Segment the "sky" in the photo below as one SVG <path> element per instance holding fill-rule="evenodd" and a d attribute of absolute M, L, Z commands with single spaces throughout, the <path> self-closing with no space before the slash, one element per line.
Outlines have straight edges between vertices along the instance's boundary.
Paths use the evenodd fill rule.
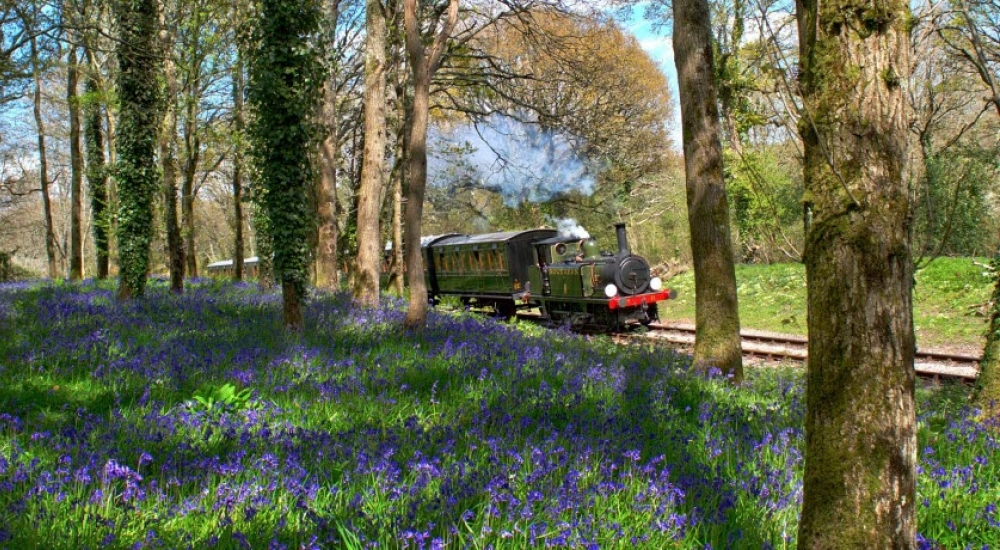
<path fill-rule="evenodd" d="M 641 46 L 660 67 L 661 72 L 666 76 L 670 90 L 670 94 L 674 104 L 674 122 L 670 128 L 672 141 L 675 149 L 680 150 L 681 143 L 680 109 L 677 82 L 677 75 L 674 60 L 674 54 L 672 44 L 672 38 L 665 29 L 655 29 L 653 23 L 644 19 L 642 4 L 638 4 L 632 11 L 631 18 L 618 20 L 622 27 L 635 36 Z"/>

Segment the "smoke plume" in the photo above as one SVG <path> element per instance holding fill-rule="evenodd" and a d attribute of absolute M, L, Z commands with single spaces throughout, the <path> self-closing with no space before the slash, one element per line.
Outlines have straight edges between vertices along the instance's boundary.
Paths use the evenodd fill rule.
<path fill-rule="evenodd" d="M 558 232 L 562 236 L 572 237 L 578 239 L 587 239 L 591 237 L 588 231 L 578 224 L 576 220 L 571 218 L 555 220 Z"/>
<path fill-rule="evenodd" d="M 595 181 L 587 161 L 577 153 L 582 144 L 576 138 L 543 129 L 535 124 L 525 124 L 507 116 L 495 115 L 483 123 L 462 125 L 452 128 L 434 128 L 429 135 L 428 175 L 431 185 L 487 189 L 500 193 L 507 205 L 514 206 L 527 202 L 545 202 L 559 195 L 576 191 L 586 195 L 594 193 Z"/>

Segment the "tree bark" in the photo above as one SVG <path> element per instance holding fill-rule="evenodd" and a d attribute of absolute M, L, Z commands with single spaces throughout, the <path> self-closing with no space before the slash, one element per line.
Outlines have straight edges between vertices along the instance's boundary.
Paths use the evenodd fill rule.
<path fill-rule="evenodd" d="M 186 253 L 185 258 L 187 274 L 191 277 L 199 277 L 196 249 L 195 247 L 196 227 L 194 215 L 196 194 L 194 183 L 200 159 L 200 139 L 197 119 L 198 115 L 198 100 L 200 85 L 200 78 L 195 77 L 189 92 L 191 96 L 186 100 L 186 112 L 184 128 L 185 152 L 185 166 L 181 192 L 181 212 Z"/>
<path fill-rule="evenodd" d="M 162 17 L 165 10 L 161 9 L 161 36 L 162 46 L 165 53 L 164 66 L 165 94 L 164 113 L 160 137 L 160 159 L 162 166 L 162 189 L 164 200 L 164 218 L 167 236 L 167 260 L 171 291 L 178 294 L 183 293 L 183 284 L 185 272 L 185 262 L 184 245 L 180 229 L 177 210 L 177 180 L 178 164 L 176 156 L 177 106 L 177 88 L 176 65 L 174 60 L 172 44 L 173 38 Z"/>
<path fill-rule="evenodd" d="M 234 147 L 232 185 L 234 201 L 234 215 L 235 221 L 233 263 L 234 269 L 232 278 L 236 281 L 242 281 L 244 277 L 244 225 L 243 196 L 243 169 L 244 161 L 243 148 L 245 129 L 245 113 L 244 90 L 245 85 L 243 60 L 241 55 L 237 54 L 237 61 L 233 71 L 233 77 L 234 129 L 236 136 Z"/>
<path fill-rule="evenodd" d="M 33 110 L 38 136 L 39 178 L 42 194 L 46 233 L 46 250 L 48 262 L 48 275 L 50 279 L 55 279 L 58 275 L 56 251 L 56 242 L 53 221 L 51 200 L 49 192 L 49 186 L 45 127 L 42 114 L 41 77 L 40 61 L 38 55 L 36 39 L 33 35 L 30 40 L 31 58 L 34 83 L 33 103 Z"/>
<path fill-rule="evenodd" d="M 336 78 L 339 67 L 332 66 L 327 69 L 322 112 L 325 136 L 320 149 L 320 172 L 318 196 L 318 225 L 316 267 L 316 286 L 333 291 L 339 287 L 339 273 L 337 268 L 338 244 L 337 183 L 339 156 L 340 127 L 338 117 L 338 99 Z M 339 19 L 339 0 L 326 0 L 326 16 L 328 25 L 335 27 Z"/>
<path fill-rule="evenodd" d="M 707 0 L 675 0 L 673 5 L 674 15 L 674 45 L 681 107 L 688 215 L 695 276 L 696 325 L 695 364 L 703 368 L 716 367 L 739 383 L 743 377 L 737 292 L 728 208 L 723 171 L 723 162 L 716 85 L 713 75 L 713 61 L 710 10 Z"/>
<path fill-rule="evenodd" d="M 354 298 L 360 305 L 377 308 L 380 294 L 379 280 L 381 257 L 380 210 L 384 179 L 386 131 L 386 15 L 381 0 L 367 0 L 366 19 L 366 51 L 364 100 L 365 118 L 365 140 L 361 178 L 358 201 L 357 241 L 358 245 L 354 285 Z"/>
<path fill-rule="evenodd" d="M 799 548 L 915 548 L 915 503 L 916 442 L 913 361 L 915 346 L 912 312 L 913 270 L 910 241 L 911 211 L 904 170 L 907 156 L 908 110 L 901 83 L 910 74 L 909 9 L 905 0 L 881 2 L 799 0 L 797 14 L 800 40 L 801 86 L 805 110 L 799 127 L 805 147 L 804 171 L 807 203 L 813 216 L 806 238 L 809 334 L 804 494 L 798 541 Z"/>
<path fill-rule="evenodd" d="M 413 109 L 410 119 L 411 129 L 407 156 L 408 166 L 406 171 L 408 179 L 407 202 L 405 225 L 407 279 L 410 290 L 410 298 L 404 326 L 412 330 L 422 330 L 426 325 L 428 302 L 428 296 L 424 277 L 421 244 L 421 226 L 427 174 L 427 139 L 430 86 L 432 77 L 438 69 L 449 38 L 458 16 L 458 0 L 450 0 L 444 21 L 429 50 L 424 47 L 417 15 L 417 0 L 404 0 L 404 23 L 407 53 L 413 75 L 414 94 Z"/>
<path fill-rule="evenodd" d="M 82 185 L 84 166 L 81 139 L 81 127 L 80 106 L 78 93 L 79 67 L 77 49 L 75 45 L 71 45 L 69 49 L 67 72 L 67 99 L 70 121 L 70 144 L 71 174 L 70 197 L 71 201 L 70 230 L 69 276 L 70 280 L 82 280 L 84 272 L 82 221 L 83 201 L 83 192 Z"/>
<path fill-rule="evenodd" d="M 405 140 L 400 140 L 398 151 L 400 155 L 400 169 L 394 174 L 393 183 L 393 215 L 392 219 L 393 239 L 392 255 L 390 265 L 390 279 L 389 283 L 397 296 L 402 297 L 404 293 L 404 278 L 403 233 L 403 218 L 404 212 L 403 189 L 403 180 L 406 172 L 402 168 L 405 164 Z"/>
<path fill-rule="evenodd" d="M 97 272 L 97 279 L 106 279 L 109 274 L 109 242 L 110 221 L 108 217 L 108 179 L 105 161 L 101 101 L 96 98 L 99 91 L 99 85 L 95 74 L 96 64 L 91 60 L 90 74 L 85 85 L 85 93 L 89 99 L 86 105 L 84 137 L 87 160 L 87 177 L 91 200 L 91 214 L 96 255 Z"/>

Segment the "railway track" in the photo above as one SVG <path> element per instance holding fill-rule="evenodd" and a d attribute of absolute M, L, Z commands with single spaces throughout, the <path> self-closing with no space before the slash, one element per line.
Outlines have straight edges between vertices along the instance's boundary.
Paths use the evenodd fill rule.
<path fill-rule="evenodd" d="M 807 356 L 807 339 L 803 337 L 784 335 L 748 330 L 743 330 L 741 334 L 743 355 L 752 361 L 805 363 Z M 915 357 L 915 370 L 919 377 L 935 382 L 950 380 L 970 383 L 976 380 L 980 357 L 967 355 L 917 350 Z M 662 341 L 681 347 L 693 347 L 695 330 L 691 325 L 668 323 L 650 325 L 650 332 L 640 336 L 628 336 L 628 338 L 642 338 Z"/>
<path fill-rule="evenodd" d="M 782 363 L 791 363 L 804 364 L 807 359 L 807 339 L 799 336 L 786 335 L 750 330 L 742 330 L 741 335 L 743 355 L 749 360 L 765 364 Z M 969 384 L 974 383 L 978 375 L 978 366 L 981 358 L 977 356 L 930 351 L 922 351 L 918 350 L 915 355 L 915 370 L 918 377 L 933 383 L 940 383 L 944 381 L 955 381 Z M 694 325 L 675 323 L 656 323 L 649 325 L 649 332 L 641 334 L 614 334 L 611 338 L 621 343 L 629 343 L 654 341 L 682 348 L 693 348 L 695 336 L 695 329 Z M 519 313 L 518 318 L 538 322 L 544 321 L 539 315 L 528 313 Z"/>

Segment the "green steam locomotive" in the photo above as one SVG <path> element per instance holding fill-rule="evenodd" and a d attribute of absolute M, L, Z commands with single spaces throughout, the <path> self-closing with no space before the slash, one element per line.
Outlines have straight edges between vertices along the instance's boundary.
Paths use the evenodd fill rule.
<path fill-rule="evenodd" d="M 624 224 L 616 224 L 617 252 L 602 251 L 595 240 L 562 235 L 555 229 L 541 229 L 473 235 L 448 234 L 434 237 L 421 244 L 425 262 L 425 274 L 429 296 L 435 302 L 446 296 L 458 297 L 467 306 L 494 308 L 500 315 L 511 316 L 519 309 L 539 308 L 543 316 L 556 322 L 616 329 L 632 323 L 648 324 L 658 319 L 657 303 L 677 296 L 675 292 L 663 288 L 663 280 L 652 275 L 647 260 L 630 252 Z"/>

